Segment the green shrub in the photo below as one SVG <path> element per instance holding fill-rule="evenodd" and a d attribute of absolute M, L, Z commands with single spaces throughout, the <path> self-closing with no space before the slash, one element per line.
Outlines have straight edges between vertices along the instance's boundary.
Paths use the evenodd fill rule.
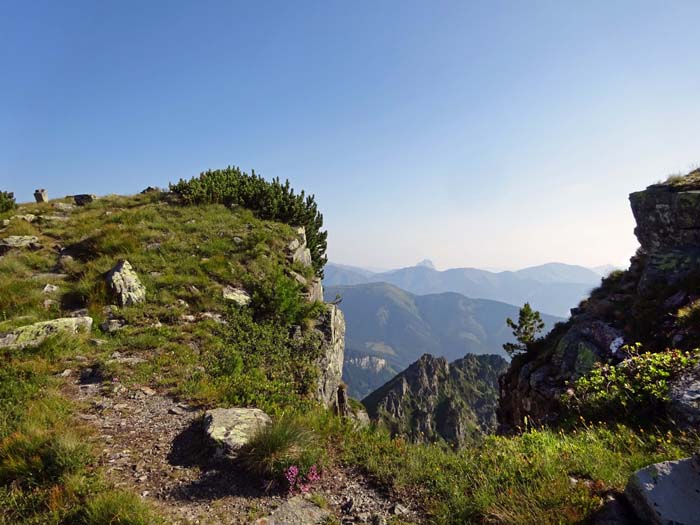
<path fill-rule="evenodd" d="M 271 424 L 259 430 L 241 452 L 239 459 L 244 469 L 252 475 L 263 481 L 283 483 L 288 482 L 287 476 L 290 468 L 296 469 L 301 476 L 306 475 L 312 468 L 317 470 L 321 457 L 321 451 L 317 438 L 299 418 L 284 416 Z"/>
<path fill-rule="evenodd" d="M 313 195 L 306 196 L 303 190 L 296 195 L 288 180 L 283 183 L 277 178 L 269 182 L 254 173 L 248 174 L 235 167 L 229 167 L 222 170 L 208 171 L 188 181 L 182 179 L 176 184 L 171 184 L 170 189 L 186 205 L 219 203 L 228 206 L 241 206 L 255 212 L 260 218 L 282 222 L 295 226 L 304 226 L 306 231 L 307 245 L 310 250 L 314 269 L 319 276 L 323 277 L 323 268 L 328 259 L 325 254 L 327 247 L 327 232 L 322 230 L 323 218 L 318 209 Z"/>
<path fill-rule="evenodd" d="M 625 347 L 633 356 L 616 365 L 599 363 L 586 375 L 578 379 L 564 401 L 567 406 L 586 418 L 600 420 L 637 420 L 641 422 L 648 422 L 658 418 L 658 414 L 663 414 L 663 406 L 668 397 L 669 381 L 700 361 L 700 351 L 686 352 L 671 350 L 655 353 L 638 353 L 641 345 L 637 344 L 632 347 Z"/>
<path fill-rule="evenodd" d="M 228 316 L 228 324 L 224 329 L 223 344 L 212 351 L 208 368 L 213 378 L 213 384 L 217 391 L 216 397 L 227 404 L 241 406 L 256 406 L 272 412 L 310 402 L 313 397 L 318 371 L 315 361 L 319 356 L 319 334 L 309 331 L 295 335 L 290 333 L 290 328 L 269 320 L 256 322 L 248 309 L 238 310 L 234 308 Z"/>
<path fill-rule="evenodd" d="M 162 522 L 158 520 L 136 494 L 123 491 L 110 491 L 99 494 L 91 499 L 87 504 L 81 520 L 81 525 L 151 525 Z"/>
<path fill-rule="evenodd" d="M 262 319 L 274 320 L 283 326 L 287 326 L 295 324 L 299 325 L 303 324 L 304 320 L 319 315 L 322 305 L 305 302 L 301 294 L 303 287 L 295 280 L 285 274 L 281 269 L 277 268 L 275 272 L 266 280 L 250 283 L 247 288 L 252 289 L 252 303 L 258 317 Z"/>
<path fill-rule="evenodd" d="M 0 213 L 8 211 L 14 209 L 16 206 L 14 195 L 12 192 L 0 191 Z"/>

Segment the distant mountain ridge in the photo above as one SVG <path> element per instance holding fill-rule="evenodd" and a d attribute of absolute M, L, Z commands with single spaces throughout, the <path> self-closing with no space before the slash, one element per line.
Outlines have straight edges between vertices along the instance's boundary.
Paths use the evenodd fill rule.
<path fill-rule="evenodd" d="M 331 286 L 326 288 L 325 295 L 329 301 L 339 295 L 342 300 L 341 306 L 346 319 L 346 357 L 343 377 L 353 397 L 361 398 L 426 353 L 445 357 L 451 361 L 462 357 L 466 354 L 496 354 L 506 357 L 501 344 L 512 340 L 512 335 L 505 322 L 507 317 L 517 318 L 518 306 L 482 299 L 472 299 L 454 292 L 421 296 L 412 294 L 388 283 L 368 283 L 351 286 Z M 386 360 L 386 367 L 378 373 L 372 373 L 370 364 L 357 359 L 365 356 L 372 356 Z M 562 319 L 544 314 L 543 319 L 549 328 Z"/>
<path fill-rule="evenodd" d="M 324 285 L 328 287 L 339 285 L 352 285 L 375 282 L 386 282 L 414 294 L 422 295 L 449 292 L 455 292 L 471 298 L 489 299 L 519 306 L 527 302 L 541 312 L 562 317 L 568 317 L 570 309 L 576 306 L 580 300 L 586 297 L 592 288 L 600 284 L 601 275 L 585 267 L 560 263 L 550 263 L 514 271 L 493 272 L 472 268 L 459 268 L 437 271 L 427 259 L 415 266 L 377 273 L 359 268 L 328 263 L 325 270 Z"/>

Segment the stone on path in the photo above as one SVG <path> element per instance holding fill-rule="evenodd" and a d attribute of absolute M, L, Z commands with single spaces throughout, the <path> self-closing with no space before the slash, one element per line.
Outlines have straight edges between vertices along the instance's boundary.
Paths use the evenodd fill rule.
<path fill-rule="evenodd" d="M 301 496 L 296 496 L 289 499 L 274 511 L 270 516 L 258 519 L 255 525 L 320 525 L 327 522 L 331 515 L 329 511 L 321 508 L 311 501 Z"/>
<path fill-rule="evenodd" d="M 205 433 L 219 446 L 221 453 L 230 456 L 235 456 L 240 449 L 249 442 L 255 433 L 271 423 L 270 417 L 263 410 L 246 408 L 219 408 L 206 411 L 204 418 Z"/>
<path fill-rule="evenodd" d="M 0 255 L 3 255 L 12 249 L 23 248 L 37 249 L 41 247 L 38 243 L 38 238 L 35 236 L 9 236 L 2 239 L 0 239 Z"/>

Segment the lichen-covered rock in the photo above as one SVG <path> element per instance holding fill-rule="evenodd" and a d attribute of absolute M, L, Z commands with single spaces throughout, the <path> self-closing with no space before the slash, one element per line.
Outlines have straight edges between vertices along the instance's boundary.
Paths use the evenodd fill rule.
<path fill-rule="evenodd" d="M 670 383 L 668 407 L 669 413 L 674 420 L 679 426 L 700 429 L 700 365 L 696 365 L 695 367 L 674 380 Z"/>
<path fill-rule="evenodd" d="M 312 260 L 310 251 L 307 245 L 306 235 L 304 226 L 296 229 L 297 236 L 288 244 L 287 248 L 289 256 L 292 262 L 298 262 L 307 267 L 312 266 Z"/>
<path fill-rule="evenodd" d="M 321 525 L 328 522 L 331 515 L 329 511 L 320 507 L 308 499 L 301 496 L 294 496 L 285 502 L 273 512 L 270 516 L 258 519 L 255 525 Z"/>
<path fill-rule="evenodd" d="M 131 265 L 127 260 L 121 260 L 107 273 L 107 281 L 110 288 L 120 306 L 128 306 L 137 304 L 145 301 L 146 295 L 146 290 Z"/>
<path fill-rule="evenodd" d="M 228 456 L 235 456 L 249 441 L 254 434 L 272 422 L 270 418 L 263 410 L 247 408 L 219 408 L 206 411 L 204 418 L 205 433 L 216 443 L 221 453 Z"/>
<path fill-rule="evenodd" d="M 317 386 L 317 399 L 323 403 L 325 407 L 337 406 L 337 393 L 342 381 L 342 373 L 345 345 L 345 320 L 342 312 L 336 305 L 326 304 L 323 312 L 318 319 L 315 329 L 319 331 L 322 336 L 321 351 L 317 364 L 320 371 Z"/>
<path fill-rule="evenodd" d="M 25 248 L 34 249 L 38 249 L 41 247 L 38 243 L 38 238 L 35 236 L 8 236 L 0 240 L 0 255 L 3 255 L 13 249 Z"/>
<path fill-rule="evenodd" d="M 635 472 L 631 477 L 626 488 L 625 493 L 641 523 L 657 525 L 691 525 L 700 523 L 700 462 L 696 457 L 674 461 L 670 461 L 654 464 Z"/>
<path fill-rule="evenodd" d="M 80 317 L 62 318 L 36 323 L 16 329 L 6 334 L 0 336 L 0 348 L 24 348 L 38 345 L 50 336 L 60 334 L 76 334 L 80 332 L 90 332 L 94 320 L 90 317 L 84 316 Z"/>
<path fill-rule="evenodd" d="M 223 288 L 222 293 L 224 299 L 235 303 L 240 306 L 245 306 L 251 303 L 251 297 L 249 293 L 244 289 L 239 287 L 235 287 L 227 285 Z"/>

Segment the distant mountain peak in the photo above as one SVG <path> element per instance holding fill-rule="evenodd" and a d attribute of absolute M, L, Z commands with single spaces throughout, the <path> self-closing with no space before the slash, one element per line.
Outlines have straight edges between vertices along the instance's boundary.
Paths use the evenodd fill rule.
<path fill-rule="evenodd" d="M 416 266 L 419 267 L 425 267 L 434 270 L 436 269 L 434 264 L 433 263 L 430 259 L 423 259 L 423 260 L 417 263 Z"/>

